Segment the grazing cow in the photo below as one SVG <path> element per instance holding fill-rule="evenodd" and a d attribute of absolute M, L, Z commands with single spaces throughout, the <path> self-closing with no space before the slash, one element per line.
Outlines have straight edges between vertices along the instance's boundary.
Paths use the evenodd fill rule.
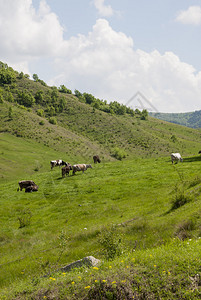
<path fill-rule="evenodd" d="M 25 188 L 25 192 L 33 192 L 38 191 L 38 186 L 36 185 L 32 185 L 34 186 L 29 186 Z"/>
<path fill-rule="evenodd" d="M 51 169 L 55 168 L 53 167 L 59 166 L 59 167 L 63 165 L 67 165 L 67 163 L 62 160 L 52 160 L 51 162 L 50 160 Z"/>
<path fill-rule="evenodd" d="M 176 163 L 179 161 L 183 162 L 183 160 L 180 154 L 181 153 L 172 153 L 171 156 L 171 160 L 173 165 L 173 161 L 176 161 Z"/>
<path fill-rule="evenodd" d="M 201 150 L 197 153 L 200 154 L 201 154 Z"/>
<path fill-rule="evenodd" d="M 38 186 L 31 180 L 23 180 L 18 182 L 19 186 L 18 190 L 19 192 L 19 188 L 21 192 L 23 188 L 24 188 L 26 192 L 26 190 L 29 186 L 29 188 L 31 187 L 35 189 L 36 190 L 38 190 Z"/>
<path fill-rule="evenodd" d="M 82 171 L 84 174 L 84 170 L 85 172 L 88 168 L 92 168 L 91 164 L 77 164 L 72 166 L 73 174 L 74 176 L 75 172 L 80 171 Z"/>
<path fill-rule="evenodd" d="M 72 168 L 71 164 L 69 164 L 68 162 L 68 165 L 62 168 L 62 177 L 66 177 L 65 176 L 67 173 L 69 177 L 69 175 L 70 170 L 72 170 Z"/>
<path fill-rule="evenodd" d="M 94 155 L 93 158 L 95 165 L 98 161 L 99 164 L 101 161 L 98 155 Z"/>

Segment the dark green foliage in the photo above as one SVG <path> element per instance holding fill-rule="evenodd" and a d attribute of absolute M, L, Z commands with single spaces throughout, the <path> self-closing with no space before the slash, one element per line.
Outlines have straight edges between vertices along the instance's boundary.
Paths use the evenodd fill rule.
<path fill-rule="evenodd" d="M 148 118 L 148 114 L 147 110 L 143 109 L 141 113 L 141 120 L 147 120 Z"/>
<path fill-rule="evenodd" d="M 1 105 L 4 101 L 3 100 L 3 96 L 0 92 L 0 103 Z"/>
<path fill-rule="evenodd" d="M 37 111 L 37 115 L 41 116 L 42 118 L 44 115 L 44 110 L 42 109 L 38 109 Z"/>
<path fill-rule="evenodd" d="M 37 104 L 42 104 L 44 99 L 44 92 L 42 90 L 38 90 L 40 91 L 37 91 L 35 95 L 35 99 Z"/>
<path fill-rule="evenodd" d="M 50 117 L 49 122 L 54 125 L 58 124 L 57 123 L 57 121 L 55 117 Z"/>
<path fill-rule="evenodd" d="M 59 89 L 58 87 L 59 92 L 68 94 L 72 94 L 72 92 L 69 88 L 68 90 L 65 85 L 60 85 Z"/>
<path fill-rule="evenodd" d="M 35 103 L 35 99 L 31 93 L 27 91 L 18 91 L 18 96 L 17 101 L 20 105 L 24 105 L 26 107 L 30 107 Z"/>
<path fill-rule="evenodd" d="M 13 117 L 13 111 L 12 107 L 9 107 L 9 110 L 8 115 L 9 119 L 11 119 L 12 121 Z"/>
<path fill-rule="evenodd" d="M 40 125 L 44 125 L 45 123 L 43 120 L 39 122 Z"/>
<path fill-rule="evenodd" d="M 8 92 L 6 96 L 6 101 L 10 102 L 14 102 L 14 98 L 11 92 Z"/>
<path fill-rule="evenodd" d="M 38 75 L 37 74 L 33 74 L 33 78 L 35 82 L 36 80 L 36 83 L 39 79 Z"/>
<path fill-rule="evenodd" d="M 121 160 L 126 157 L 126 153 L 124 149 L 121 149 L 117 147 L 115 147 L 112 152 L 112 156 L 116 158 L 117 160 Z"/>
<path fill-rule="evenodd" d="M 20 72 L 18 78 L 20 79 L 24 78 L 24 73 L 22 72 Z"/>
<path fill-rule="evenodd" d="M 43 80 L 39 79 L 39 78 L 37 74 L 33 74 L 33 78 L 35 82 L 38 82 L 42 84 L 40 85 L 47 86 L 47 85 Z"/>
<path fill-rule="evenodd" d="M 194 128 L 201 128 L 201 110 L 198 111 L 197 111 L 186 113 L 148 113 L 155 118 L 170 122 Z"/>
<path fill-rule="evenodd" d="M 1 61 L 0 63 L 0 85 L 9 84 L 13 83 L 16 79 L 16 74 L 14 70 L 10 67 L 8 67 L 5 63 L 4 65 Z"/>
<path fill-rule="evenodd" d="M 172 135 L 171 138 L 171 140 L 175 143 L 177 140 L 176 136 L 174 135 Z"/>

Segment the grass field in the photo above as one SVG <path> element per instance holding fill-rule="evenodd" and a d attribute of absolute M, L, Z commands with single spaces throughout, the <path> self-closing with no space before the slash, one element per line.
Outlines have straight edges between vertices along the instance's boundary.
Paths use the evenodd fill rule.
<path fill-rule="evenodd" d="M 75 176 L 62 178 L 60 168 L 50 169 L 49 161 L 57 154 L 63 157 L 64 153 L 57 153 L 44 145 L 3 134 L 1 138 L 2 151 L 1 156 L 1 168 L 3 174 L 0 187 L 0 251 L 0 282 L 1 286 L 0 299 L 133 299 L 197 299 L 201 296 L 200 262 L 201 230 L 200 197 L 201 187 L 201 156 L 186 156 L 183 163 L 172 165 L 169 156 L 154 158 L 135 158 L 127 160 L 110 162 L 105 160 L 89 169 L 83 174 L 78 172 Z M 56 272 L 58 268 L 89 255 L 99 258 L 101 262 L 99 269 L 83 269 L 64 274 Z M 33 193 L 17 192 L 18 180 L 31 179 L 39 185 L 39 192 Z M 118 254 L 108 261 L 105 254 L 107 250 L 110 255 L 114 251 Z M 100 243 L 100 237 L 105 241 L 104 245 Z M 11 142 L 13 151 L 8 147 Z M 113 249 L 109 248 L 108 244 L 113 245 Z M 49 273 L 47 278 L 41 277 Z M 72 157 L 73 164 L 76 158 Z M 78 164 L 86 161 L 77 161 Z M 116 243 L 118 237 L 122 238 Z"/>

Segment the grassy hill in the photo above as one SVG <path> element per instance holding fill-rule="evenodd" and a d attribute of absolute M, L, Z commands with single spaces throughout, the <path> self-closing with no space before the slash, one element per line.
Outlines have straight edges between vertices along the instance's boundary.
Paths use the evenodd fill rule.
<path fill-rule="evenodd" d="M 14 75 L 15 82 L 2 83 L 0 95 L 0 116 L 1 120 L 0 137 L 0 253 L 0 299 L 148 299 L 199 299 L 201 295 L 201 272 L 200 267 L 201 247 L 201 216 L 200 212 L 201 196 L 201 178 L 200 174 L 201 158 L 198 153 L 201 148 L 201 130 L 185 127 L 152 118 L 137 112 L 127 111 L 125 107 L 116 104 L 111 105 L 87 95 L 76 96 L 69 92 L 62 93 L 56 88 L 49 87 L 41 80 L 35 82 L 9 68 L 5 68 L 4 72 L 0 72 L 0 80 L 7 80 Z M 50 160 L 60 158 L 71 163 L 91 163 L 93 167 L 82 174 L 62 178 L 60 168 L 50 169 Z M 58 272 L 59 267 L 91 255 L 101 260 L 100 267 L 76 269 L 70 272 Z M 33 193 L 17 192 L 18 180 L 32 179 L 39 187 L 38 192 Z M 170 152 L 180 152 L 185 162 L 172 165 L 170 158 Z M 100 164 L 94 165 L 91 158 L 95 154 L 99 154 L 102 160 Z M 39 101 L 39 95 L 43 90 L 42 97 Z"/>
<path fill-rule="evenodd" d="M 151 116 L 158 119 L 163 120 L 177 124 L 193 128 L 201 128 L 201 110 L 199 111 L 192 112 L 186 113 L 149 113 L 150 115 Z"/>

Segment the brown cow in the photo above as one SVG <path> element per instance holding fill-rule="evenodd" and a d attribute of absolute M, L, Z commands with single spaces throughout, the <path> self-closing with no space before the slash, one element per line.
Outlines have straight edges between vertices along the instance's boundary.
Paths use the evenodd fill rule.
<path fill-rule="evenodd" d="M 72 168 L 71 164 L 69 164 L 68 162 L 68 165 L 62 168 L 62 177 L 66 177 L 65 176 L 67 173 L 69 177 L 69 175 L 70 170 L 72 170 Z"/>
<path fill-rule="evenodd" d="M 88 168 L 92 168 L 91 164 L 77 164 L 72 166 L 73 174 L 74 176 L 75 172 L 80 171 L 82 171 L 84 174 L 84 170 L 85 172 Z"/>
<path fill-rule="evenodd" d="M 98 161 L 99 164 L 101 161 L 98 155 L 94 155 L 93 158 L 95 165 Z"/>
<path fill-rule="evenodd" d="M 26 192 L 26 188 L 31 187 L 35 187 L 35 191 L 37 187 L 37 191 L 38 190 L 38 186 L 31 180 L 23 180 L 18 182 L 19 186 L 18 190 L 19 192 L 19 188 L 21 192 L 24 187 L 25 190 Z"/>

